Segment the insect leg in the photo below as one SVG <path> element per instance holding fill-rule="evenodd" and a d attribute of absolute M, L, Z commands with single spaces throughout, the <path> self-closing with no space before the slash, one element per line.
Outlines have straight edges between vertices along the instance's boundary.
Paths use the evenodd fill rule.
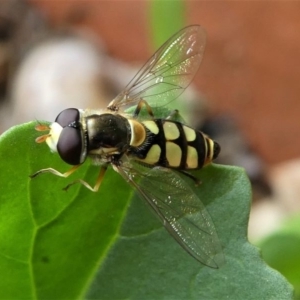
<path fill-rule="evenodd" d="M 138 117 L 139 114 L 143 106 L 145 106 L 149 115 L 153 118 L 154 118 L 154 116 L 151 106 L 144 100 L 140 100 L 133 114 L 134 119 L 135 118 Z"/>
<path fill-rule="evenodd" d="M 178 170 L 180 173 L 186 176 L 191 179 L 195 182 L 196 186 L 199 186 L 201 184 L 201 180 L 200 180 L 191 174 L 187 172 L 182 170 Z"/>
<path fill-rule="evenodd" d="M 69 176 L 78 169 L 81 165 L 75 165 L 68 171 L 64 173 L 62 173 L 52 168 L 50 168 L 42 169 L 31 175 L 30 174 L 30 178 L 34 178 L 39 175 L 43 173 L 51 173 L 57 176 L 64 177 L 66 177 L 65 178 Z"/>
<path fill-rule="evenodd" d="M 176 119 L 179 115 L 179 111 L 176 109 L 174 110 L 170 113 L 168 117 L 165 118 L 168 120 L 172 120 Z"/>
<path fill-rule="evenodd" d="M 179 122 L 183 124 L 187 124 L 186 123 L 184 119 L 177 109 L 173 109 L 175 110 L 171 111 L 169 115 L 165 118 L 166 120 L 175 121 Z"/>
<path fill-rule="evenodd" d="M 94 192 L 97 192 L 100 186 L 104 176 L 107 169 L 107 166 L 102 166 L 101 168 L 95 184 L 94 187 L 90 186 L 87 182 L 81 179 L 76 180 L 66 186 L 63 190 L 68 190 L 70 186 L 72 186 L 74 184 L 79 183 L 81 184 L 90 190 Z"/>

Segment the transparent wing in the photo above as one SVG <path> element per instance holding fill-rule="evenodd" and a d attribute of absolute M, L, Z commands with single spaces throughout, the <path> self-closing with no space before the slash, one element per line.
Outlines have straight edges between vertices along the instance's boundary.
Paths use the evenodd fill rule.
<path fill-rule="evenodd" d="M 126 161 L 120 166 L 114 166 L 117 170 L 124 178 L 128 182 L 135 187 L 141 197 L 145 199 L 155 212 L 165 227 L 173 237 L 186 251 L 203 264 L 213 268 L 219 268 L 224 262 L 224 258 L 219 240 L 212 220 L 202 203 L 185 181 L 176 173 L 172 170 L 160 167 L 151 168 L 145 167 L 135 162 Z"/>
<path fill-rule="evenodd" d="M 120 107 L 126 105 L 133 105 L 138 103 L 140 99 L 146 100 L 152 107 L 156 107 L 164 105 L 178 97 L 190 83 L 198 69 L 202 59 L 206 40 L 206 34 L 203 28 L 198 25 L 194 25 L 185 28 L 179 31 L 162 45 L 146 63 L 135 76 L 123 91 L 109 104 L 108 108 Z"/>

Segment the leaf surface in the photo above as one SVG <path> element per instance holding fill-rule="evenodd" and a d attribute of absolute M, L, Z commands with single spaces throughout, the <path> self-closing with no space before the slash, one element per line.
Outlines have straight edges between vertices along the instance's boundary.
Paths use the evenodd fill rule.
<path fill-rule="evenodd" d="M 249 182 L 243 170 L 237 168 L 212 165 L 194 174 L 202 180 L 200 187 L 192 187 L 206 207 L 213 220 L 223 247 L 226 263 L 218 271 L 203 266 L 186 253 L 169 235 L 142 200 L 133 196 L 134 192 L 120 175 L 109 169 L 98 193 L 93 193 L 78 184 L 73 186 L 66 192 L 61 189 L 74 179 L 83 178 L 93 186 L 100 168 L 86 164 L 68 178 L 62 178 L 49 174 L 43 174 L 32 180 L 28 176 L 41 168 L 52 167 L 64 173 L 70 167 L 62 162 L 57 154 L 50 153 L 46 144 L 37 144 L 33 141 L 39 134 L 34 129 L 34 123 L 28 123 L 13 128 L 0 137 L 1 180 L 0 209 L 0 299 L 81 299 L 226 299 L 292 299 L 292 288 L 278 272 L 271 269 L 261 260 L 257 248 L 249 244 L 246 237 L 251 195 Z"/>

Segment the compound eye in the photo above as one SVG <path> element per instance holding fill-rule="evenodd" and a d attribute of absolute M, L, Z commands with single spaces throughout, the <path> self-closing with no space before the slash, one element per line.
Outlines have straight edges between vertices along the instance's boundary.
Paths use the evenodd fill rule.
<path fill-rule="evenodd" d="M 81 163 L 80 161 L 83 147 L 83 143 L 80 129 L 71 127 L 65 127 L 62 131 L 59 138 L 57 146 L 57 150 L 61 158 L 67 163 L 71 165 L 77 165 Z"/>
<path fill-rule="evenodd" d="M 55 122 L 56 122 L 62 126 L 63 128 L 69 125 L 74 122 L 78 122 L 80 118 L 80 114 L 78 109 L 73 108 L 69 108 L 69 109 L 64 110 L 56 117 Z"/>

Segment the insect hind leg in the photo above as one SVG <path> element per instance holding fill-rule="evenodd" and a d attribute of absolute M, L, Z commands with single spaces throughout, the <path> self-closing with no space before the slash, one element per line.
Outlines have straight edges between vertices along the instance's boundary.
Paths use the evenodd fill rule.
<path fill-rule="evenodd" d="M 147 102 L 148 101 L 142 100 L 140 100 L 133 114 L 133 117 L 136 118 L 138 117 L 140 113 L 143 106 L 145 106 L 147 111 L 150 116 L 154 119 L 154 115 L 151 107 Z"/>
<path fill-rule="evenodd" d="M 196 186 L 202 185 L 200 184 L 202 183 L 201 180 L 191 174 L 187 172 L 182 170 L 178 170 L 180 173 L 186 176 L 194 181 Z"/>
<path fill-rule="evenodd" d="M 186 123 L 184 119 L 181 114 L 180 114 L 178 109 L 174 109 L 174 111 L 173 109 L 165 119 L 167 120 L 179 122 L 184 124 Z"/>
<path fill-rule="evenodd" d="M 179 111 L 178 109 L 174 109 L 166 118 L 168 120 L 175 120 L 180 116 Z"/>

